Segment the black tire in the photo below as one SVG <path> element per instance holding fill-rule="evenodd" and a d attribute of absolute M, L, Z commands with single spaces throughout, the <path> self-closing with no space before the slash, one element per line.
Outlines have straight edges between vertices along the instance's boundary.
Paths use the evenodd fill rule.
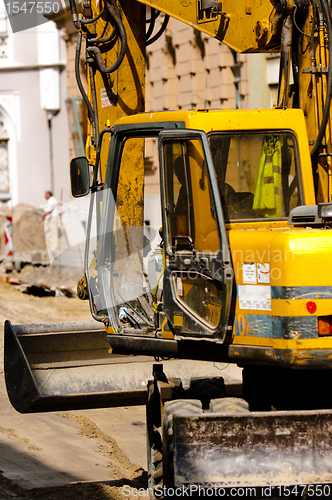
<path fill-rule="evenodd" d="M 226 413 L 230 414 L 230 413 L 234 414 L 241 413 L 249 413 L 249 405 L 244 399 L 232 397 L 227 397 L 220 399 L 214 399 L 210 401 L 210 412 L 215 413 L 221 413 L 225 414 Z"/>
<path fill-rule="evenodd" d="M 202 414 L 203 412 L 201 400 L 174 400 L 165 403 L 164 407 L 163 428 L 163 470 L 164 476 L 163 485 L 167 488 L 172 488 L 174 485 L 174 476 L 173 453 L 174 448 L 173 435 L 173 415 L 178 414 L 185 415 Z"/>
<path fill-rule="evenodd" d="M 148 473 L 148 490 L 150 498 L 156 498 L 155 494 L 156 488 L 160 491 L 163 485 L 163 460 L 162 437 L 162 428 L 160 416 L 160 406 L 159 395 L 155 401 L 154 388 L 154 381 L 149 381 L 148 384 L 146 412 L 147 424 L 147 451 Z M 172 389 L 172 395 L 176 397 L 177 394 L 182 394 L 184 390 L 180 378 L 169 378 L 168 382 Z"/>
<path fill-rule="evenodd" d="M 210 400 L 212 399 L 225 397 L 226 393 L 226 389 L 223 377 L 218 377 L 208 378 L 198 377 L 190 379 L 190 383 L 189 394 L 191 399 L 200 399 L 204 408 L 208 409 Z"/>
<path fill-rule="evenodd" d="M 149 380 L 148 384 L 146 412 L 147 426 L 147 451 L 148 473 L 148 490 L 150 498 L 155 498 L 154 492 L 157 487 L 160 488 L 163 486 L 163 465 L 162 444 L 162 440 L 161 436 L 162 432 L 161 424 L 155 412 L 154 397 L 154 382 Z"/>

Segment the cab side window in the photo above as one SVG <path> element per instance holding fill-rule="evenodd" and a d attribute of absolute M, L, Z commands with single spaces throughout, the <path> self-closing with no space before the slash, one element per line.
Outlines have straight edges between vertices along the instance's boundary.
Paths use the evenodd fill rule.
<path fill-rule="evenodd" d="M 226 220 L 244 220 L 262 218 L 287 218 L 291 209 L 301 204 L 300 185 L 297 164 L 296 140 L 292 133 L 279 132 L 267 133 L 244 133 L 232 135 L 228 134 L 212 133 L 209 138 L 212 155 L 217 177 L 221 199 Z"/>

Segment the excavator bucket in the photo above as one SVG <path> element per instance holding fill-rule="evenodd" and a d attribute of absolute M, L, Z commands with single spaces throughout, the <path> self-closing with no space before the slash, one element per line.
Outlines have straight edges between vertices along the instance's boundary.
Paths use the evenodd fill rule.
<path fill-rule="evenodd" d="M 11 322 L 5 321 L 5 352 L 4 367 L 7 390 L 11 403 L 19 413 L 102 407 L 145 403 L 145 387 L 137 377 L 137 370 L 128 367 L 125 356 L 111 356 L 103 325 L 93 322 L 79 322 L 12 326 Z"/>
<path fill-rule="evenodd" d="M 109 345 L 103 325 L 95 321 L 46 324 L 19 325 L 15 326 L 6 320 L 4 349 L 5 353 L 4 365 L 6 385 L 9 398 L 14 408 L 21 413 L 68 410 L 145 404 L 147 383 L 152 375 L 152 368 L 155 361 L 151 356 L 114 355 L 109 353 Z M 186 360 L 172 360 L 164 361 L 165 372 L 168 377 L 181 377 L 185 382 L 198 375 L 215 376 L 220 373 L 214 363 Z"/>
<path fill-rule="evenodd" d="M 260 488 L 256 493 L 262 493 L 262 487 L 268 489 L 274 487 L 277 491 L 279 485 L 302 485 L 331 483 L 332 477 L 332 412 L 327 409 L 317 411 L 283 412 L 257 412 L 242 414 L 212 414 L 208 412 L 201 415 L 173 415 L 174 457 L 174 481 L 176 487 L 186 487 L 191 484 L 192 493 L 202 488 L 227 488 L 244 487 Z M 254 490 L 250 490 L 246 497 L 253 495 Z M 264 498 L 271 496 L 270 491 L 265 494 Z M 305 492 L 303 487 L 297 494 Z"/>

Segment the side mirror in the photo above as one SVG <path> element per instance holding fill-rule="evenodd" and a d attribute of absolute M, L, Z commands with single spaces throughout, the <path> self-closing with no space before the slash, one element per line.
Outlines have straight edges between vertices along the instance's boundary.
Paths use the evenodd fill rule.
<path fill-rule="evenodd" d="M 79 197 L 87 195 L 89 192 L 90 183 L 89 166 L 88 161 L 86 157 L 78 157 L 71 160 L 70 166 L 70 170 L 71 190 L 73 197 Z"/>

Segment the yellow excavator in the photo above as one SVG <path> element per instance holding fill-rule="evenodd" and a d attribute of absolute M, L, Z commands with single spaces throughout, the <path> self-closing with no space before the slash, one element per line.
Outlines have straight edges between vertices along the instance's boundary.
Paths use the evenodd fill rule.
<path fill-rule="evenodd" d="M 8 320 L 5 325 L 5 375 L 9 398 L 17 411 L 26 412 L 138 404 L 146 398 L 149 490 L 152 496 L 172 496 L 176 490 L 186 495 L 248 496 L 261 487 L 270 496 L 329 496 L 332 479 L 332 250 L 332 182 L 331 159 L 332 29 L 331 8 L 328 0 L 222 0 L 109 0 L 84 2 L 80 13 L 73 0 L 70 7 L 77 32 L 76 77 L 88 110 L 88 133 L 86 157 L 72 159 L 70 170 L 73 197 L 91 195 L 85 255 L 85 275 L 78 285 L 79 297 L 89 300 L 94 323 L 13 326 Z M 278 105 L 271 110 L 185 110 L 144 113 L 145 48 L 165 30 L 169 15 L 242 52 L 281 52 Z M 182 360 L 234 363 L 242 368 L 242 384 L 225 385 L 222 377 L 194 377 L 184 386 L 180 378 L 181 361 L 170 376 L 158 362 L 153 367 L 153 379 L 135 370 L 135 363 L 126 364 L 129 355 Z M 154 231 L 144 224 L 152 186 L 143 161 L 146 156 L 152 157 L 159 176 L 158 187 L 154 186 L 162 228 Z M 82 84 L 79 70 L 83 38 L 85 43 L 88 90 Z M 159 12 L 165 14 L 158 33 L 153 32 Z M 121 368 L 112 366 L 114 356 L 123 361 Z M 146 6 L 150 9 L 146 32 Z"/>

